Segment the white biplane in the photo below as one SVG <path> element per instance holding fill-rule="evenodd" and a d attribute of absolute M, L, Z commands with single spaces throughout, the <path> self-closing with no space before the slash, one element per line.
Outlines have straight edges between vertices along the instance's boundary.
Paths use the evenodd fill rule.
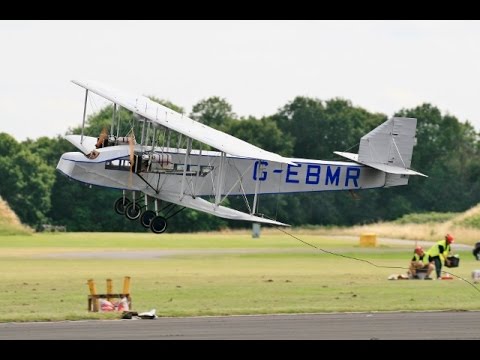
<path fill-rule="evenodd" d="M 289 225 L 257 214 L 258 195 L 264 194 L 366 189 L 406 185 L 410 175 L 425 175 L 410 169 L 417 122 L 415 118 L 391 118 L 361 138 L 358 154 L 343 152 L 334 152 L 351 161 L 347 162 L 287 158 L 260 148 L 191 119 L 143 96 L 130 95 L 95 82 L 72 81 L 86 90 L 82 130 L 82 135 L 66 135 L 66 139 L 81 151 L 63 154 L 57 166 L 59 171 L 70 178 L 84 183 L 123 190 L 123 195 L 114 204 L 115 211 L 131 220 L 140 219 L 141 224 L 155 233 L 163 233 L 167 227 L 167 220 L 179 211 L 169 215 L 172 205 L 194 209 L 224 218 L 282 226 Z M 113 116 L 110 135 L 104 132 L 98 137 L 84 136 L 84 131 L 87 102 L 89 91 L 113 102 Z M 118 136 L 119 122 L 114 118 L 119 106 L 132 112 L 141 127 L 140 143 L 131 135 Z M 221 204 L 229 195 L 253 195 L 253 199 L 246 201 L 248 213 L 227 207 Z M 193 139 L 219 151 L 192 150 Z M 170 135 L 175 131 L 179 139 L 183 138 L 185 146 L 170 146 Z M 168 204 L 160 209 L 161 202 Z"/>

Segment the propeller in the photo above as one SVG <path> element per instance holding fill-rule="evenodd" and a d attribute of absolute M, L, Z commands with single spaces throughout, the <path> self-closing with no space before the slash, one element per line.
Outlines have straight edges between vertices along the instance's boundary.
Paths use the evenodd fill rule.
<path fill-rule="evenodd" d="M 95 145 L 95 149 L 94 149 L 88 153 L 86 153 L 86 156 L 90 159 L 94 159 L 98 157 L 100 153 L 97 151 L 95 150 L 104 147 L 104 142 L 107 138 L 108 140 L 108 134 L 107 129 L 108 128 L 104 127 L 101 132 L 98 138 L 97 137 L 97 142 Z"/>

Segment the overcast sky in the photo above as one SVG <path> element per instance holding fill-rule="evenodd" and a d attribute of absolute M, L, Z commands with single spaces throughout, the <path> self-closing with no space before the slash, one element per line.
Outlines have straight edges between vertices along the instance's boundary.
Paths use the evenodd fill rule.
<path fill-rule="evenodd" d="M 99 81 L 130 92 L 167 99 L 185 108 L 188 114 L 195 103 L 210 96 L 222 96 L 232 105 L 234 112 L 241 116 L 253 115 L 258 117 L 271 114 L 298 95 L 327 99 L 338 97 L 349 99 L 357 106 L 391 116 L 395 111 L 428 102 L 456 116 L 463 122 L 469 120 L 480 131 L 480 22 L 368 21 L 0 21 L 0 132 L 10 133 L 18 140 L 63 134 L 71 127 L 81 124 L 83 110 L 84 90 L 69 81 L 73 79 Z M 101 100 L 93 98 L 88 107 L 89 114 L 101 107 Z"/>

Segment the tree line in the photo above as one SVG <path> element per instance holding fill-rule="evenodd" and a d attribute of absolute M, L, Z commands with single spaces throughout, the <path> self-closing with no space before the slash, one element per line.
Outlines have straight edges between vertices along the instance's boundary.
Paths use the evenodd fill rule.
<path fill-rule="evenodd" d="M 395 188 L 358 191 L 356 197 L 345 191 L 279 195 L 261 195 L 259 202 L 259 213 L 293 225 L 333 225 L 342 226 L 392 220 L 409 213 L 463 211 L 478 203 L 480 198 L 480 164 L 478 157 L 480 144 L 478 134 L 469 122 L 460 122 L 454 115 L 444 114 L 432 104 L 424 104 L 411 109 L 401 109 L 394 116 L 417 117 L 417 144 L 414 148 L 412 167 L 430 177 L 411 177 L 408 185 Z M 136 221 L 132 222 L 114 212 L 113 203 L 121 195 L 120 191 L 87 186 L 68 179 L 54 169 L 62 153 L 77 150 L 61 137 L 44 137 L 19 142 L 7 133 L 0 133 L 0 194 L 24 223 L 36 228 L 43 224 L 65 225 L 69 231 L 145 231 Z M 273 115 L 260 118 L 238 116 L 226 100 L 219 97 L 211 97 L 198 102 L 188 115 L 194 119 L 270 151 L 289 157 L 331 160 L 341 160 L 332 151 L 357 152 L 360 138 L 387 119 L 386 115 L 367 111 L 344 99 L 336 98 L 324 101 L 316 98 L 297 97 L 282 107 Z M 249 223 L 230 221 L 187 209 L 169 221 L 169 231 L 182 232 L 216 230 L 226 227 L 251 227 Z M 98 136 L 104 128 L 110 129 L 113 107 L 109 105 L 87 118 L 85 135 Z M 121 120 L 120 133 L 124 137 L 136 123 L 132 114 L 123 109 L 118 112 Z M 240 209 L 245 200 L 239 197 L 230 197 L 230 206 Z M 167 101 L 153 99 L 182 113 L 184 109 Z M 69 133 L 80 133 L 81 127 L 69 129 Z M 171 138 L 172 143 L 181 139 Z"/>

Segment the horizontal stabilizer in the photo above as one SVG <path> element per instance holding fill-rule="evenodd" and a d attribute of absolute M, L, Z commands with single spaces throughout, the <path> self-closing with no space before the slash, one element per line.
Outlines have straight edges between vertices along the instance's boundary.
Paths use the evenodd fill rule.
<path fill-rule="evenodd" d="M 418 175 L 428 177 L 428 176 L 422 173 L 414 171 L 410 169 L 407 169 L 397 166 L 390 165 L 378 163 L 371 163 L 360 161 L 358 159 L 358 154 L 343 152 L 334 151 L 334 153 L 338 155 L 353 161 L 376 169 L 387 173 L 399 175 Z"/>
<path fill-rule="evenodd" d="M 186 195 L 180 198 L 178 194 L 173 194 L 161 193 L 155 196 L 162 200 L 192 209 L 201 211 L 220 217 L 235 220 L 239 220 L 281 226 L 290 226 L 290 225 L 276 221 L 256 216 L 223 206 L 218 206 L 200 197 L 193 197 Z"/>

